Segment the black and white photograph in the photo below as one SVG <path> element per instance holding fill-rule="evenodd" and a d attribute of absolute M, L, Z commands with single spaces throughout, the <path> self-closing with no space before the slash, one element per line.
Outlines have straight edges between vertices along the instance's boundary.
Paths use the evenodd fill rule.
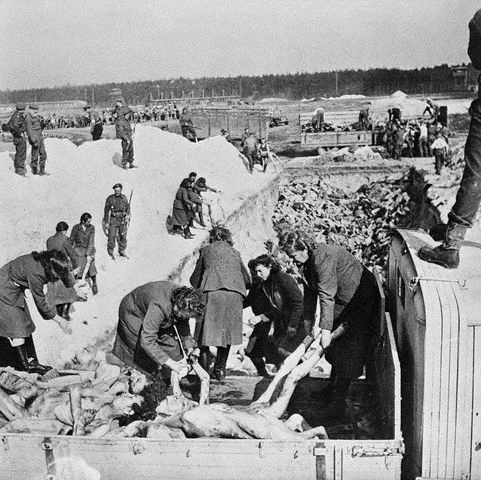
<path fill-rule="evenodd" d="M 481 480 L 481 3 L 469 0 L 0 0 L 0 449 L 0 480 Z"/>

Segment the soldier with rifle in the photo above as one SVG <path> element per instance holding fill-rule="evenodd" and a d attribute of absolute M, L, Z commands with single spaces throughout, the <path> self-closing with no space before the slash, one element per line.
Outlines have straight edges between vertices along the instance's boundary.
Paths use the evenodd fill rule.
<path fill-rule="evenodd" d="M 118 183 L 113 186 L 114 194 L 107 197 L 104 210 L 103 225 L 104 232 L 108 237 L 108 242 L 107 247 L 108 253 L 115 261 L 114 249 L 117 238 L 119 256 L 127 257 L 125 252 L 127 245 L 127 232 L 130 220 L 130 202 L 132 193 L 129 201 L 126 196 L 122 194 L 122 184 Z"/>

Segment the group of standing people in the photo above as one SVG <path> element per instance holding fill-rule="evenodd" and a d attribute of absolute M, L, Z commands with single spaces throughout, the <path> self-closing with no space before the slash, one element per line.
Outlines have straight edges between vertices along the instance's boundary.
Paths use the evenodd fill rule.
<path fill-rule="evenodd" d="M 119 308 L 119 321 L 113 353 L 125 363 L 150 375 L 162 372 L 162 378 L 168 382 L 169 372 L 174 370 L 180 373 L 189 369 L 188 363 L 197 360 L 211 376 L 221 382 L 225 381 L 227 360 L 231 346 L 242 344 L 243 309 L 250 306 L 255 316 L 248 321 L 254 327 L 246 351 L 260 375 L 267 376 L 266 361 L 278 365 L 310 335 L 320 332 L 322 347 L 328 351 L 328 360 L 333 364 L 330 387 L 323 394 L 326 398 L 326 416 L 337 417 L 344 413 L 345 401 L 351 381 L 361 375 L 364 367 L 371 365 L 374 308 L 378 299 L 378 290 L 373 274 L 343 247 L 309 242 L 298 232 L 290 232 L 280 238 L 280 246 L 298 266 L 299 281 L 279 268 L 273 257 L 263 254 L 249 262 L 250 274 L 239 253 L 234 247 L 231 232 L 223 227 L 215 227 L 210 231 L 209 244 L 202 248 L 190 279 L 191 287 L 183 287 L 170 282 L 152 282 L 137 288 L 124 297 Z M 331 332 L 341 325 L 346 332 L 331 345 Z M 320 323 L 314 329 L 317 298 L 320 305 Z M 188 322 L 189 317 L 195 317 L 195 329 L 192 335 Z M 215 348 L 215 360 L 211 359 Z"/>
<path fill-rule="evenodd" d="M 94 295 L 98 294 L 97 275 L 97 270 L 95 264 L 95 228 L 91 223 L 92 217 L 90 213 L 86 212 L 80 216 L 80 223 L 76 224 L 72 229 L 69 238 L 68 235 L 69 225 L 63 221 L 59 222 L 56 226 L 56 233 L 47 239 L 46 245 L 47 251 L 57 250 L 64 254 L 67 258 L 70 270 L 76 279 L 88 279 L 91 283 L 91 288 Z M 70 305 L 78 300 L 77 292 L 72 288 L 67 287 L 59 282 L 52 282 L 48 284 L 47 295 L 47 301 L 56 307 L 57 314 L 67 320 L 70 320 Z"/>
<path fill-rule="evenodd" d="M 31 147 L 31 159 L 30 166 L 33 175 L 48 175 L 45 169 L 47 157 L 42 131 L 42 127 L 38 111 L 38 106 L 33 104 L 28 106 L 28 111 L 25 103 L 16 103 L 16 109 L 7 124 L 7 129 L 12 134 L 15 151 L 14 163 L 15 173 L 22 176 L 26 176 L 27 139 Z"/>
<path fill-rule="evenodd" d="M 202 193 L 209 191 L 217 193 L 220 191 L 207 185 L 206 178 L 202 177 L 197 178 L 197 172 L 190 172 L 188 176 L 183 179 L 176 193 L 173 205 L 173 210 L 172 215 L 167 217 L 167 228 L 169 232 L 174 235 L 178 234 L 187 239 L 195 238 L 191 230 L 194 226 L 194 219 L 201 227 L 206 228 L 205 218 L 202 206 L 206 203 L 211 223 L 213 223 L 211 214 L 210 205 L 202 195 Z"/>

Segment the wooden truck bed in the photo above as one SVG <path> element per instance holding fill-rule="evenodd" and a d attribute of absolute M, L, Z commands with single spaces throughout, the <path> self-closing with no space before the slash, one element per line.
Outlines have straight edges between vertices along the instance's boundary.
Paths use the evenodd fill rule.
<path fill-rule="evenodd" d="M 380 398 L 377 415 L 382 426 L 378 437 L 372 440 L 352 439 L 339 439 L 295 441 L 213 439 L 207 438 L 163 441 L 144 438 L 98 439 L 68 436 L 45 437 L 34 435 L 8 434 L 0 435 L 0 480 L 68 480 L 72 479 L 111 480 L 224 480 L 228 479 L 245 480 L 273 479 L 280 480 L 336 480 L 399 480 L 403 446 L 400 428 L 400 371 L 393 331 L 388 314 L 384 314 L 384 300 L 381 291 L 378 315 L 379 342 L 375 350 L 377 386 Z M 265 379 L 238 376 L 229 378 L 224 387 L 216 392 L 212 401 L 228 401 L 232 404 L 245 404 Z M 290 412 L 308 413 L 311 400 L 301 390 L 326 383 L 325 379 L 306 378 L 293 398 L 289 407 Z M 311 408 L 311 422 L 315 416 Z"/>

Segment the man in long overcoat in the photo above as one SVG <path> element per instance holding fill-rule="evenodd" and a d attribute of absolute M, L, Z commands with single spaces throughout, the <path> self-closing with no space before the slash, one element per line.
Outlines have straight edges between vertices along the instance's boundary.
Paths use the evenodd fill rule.
<path fill-rule="evenodd" d="M 132 128 L 128 117 L 134 113 L 128 106 L 124 106 L 123 101 L 118 100 L 114 109 L 116 136 L 116 138 L 121 139 L 122 149 L 122 168 L 127 169 L 134 168 L 134 159 L 133 136 Z"/>
<path fill-rule="evenodd" d="M 25 111 L 26 107 L 25 103 L 17 103 L 16 110 L 13 114 L 8 123 L 9 130 L 13 137 L 13 141 L 16 151 L 14 161 L 15 174 L 16 173 L 25 177 L 26 171 L 25 165 L 26 161 L 26 134 Z"/>

